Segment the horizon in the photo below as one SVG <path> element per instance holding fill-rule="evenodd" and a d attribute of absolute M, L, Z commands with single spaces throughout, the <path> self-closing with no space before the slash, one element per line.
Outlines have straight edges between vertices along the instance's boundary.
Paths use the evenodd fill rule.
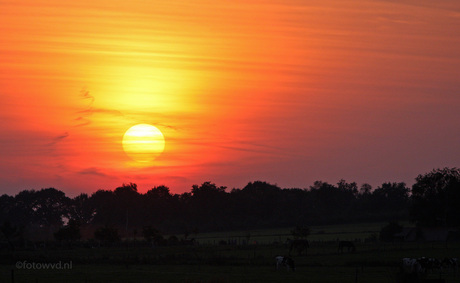
<path fill-rule="evenodd" d="M 409 189 L 409 194 L 415 182 L 415 180 L 413 184 L 408 184 L 404 182 L 388 181 L 383 183 L 376 186 L 366 183 L 359 183 L 355 181 L 341 179 L 336 182 L 330 182 L 319 180 L 314 181 L 312 184 L 299 187 L 285 187 L 281 186 L 276 183 L 271 183 L 266 181 L 260 180 L 255 180 L 247 182 L 244 186 L 238 187 L 228 187 L 223 184 L 219 184 L 212 181 L 204 181 L 200 183 L 195 183 L 191 185 L 189 190 L 181 190 L 178 192 L 171 191 L 171 188 L 166 184 L 156 185 L 151 187 L 147 189 L 140 189 L 137 183 L 131 182 L 123 183 L 115 187 L 111 188 L 100 188 L 90 192 L 84 192 L 80 191 L 75 194 L 66 193 L 66 190 L 51 186 L 44 187 L 40 188 L 32 188 L 20 190 L 13 194 L 2 193 L 0 196 L 3 195 L 15 196 L 19 193 L 23 191 L 38 191 L 46 189 L 55 189 L 64 193 L 67 197 L 74 198 L 83 193 L 89 196 L 100 190 L 114 192 L 117 188 L 126 186 L 135 185 L 138 193 L 141 195 L 147 194 L 146 193 L 151 190 L 163 186 L 169 189 L 171 195 L 180 195 L 186 193 L 191 193 L 193 186 L 200 186 L 206 183 L 214 184 L 217 187 L 224 187 L 226 193 L 231 193 L 232 189 L 241 190 L 250 184 L 253 184 L 257 182 L 266 183 L 266 184 L 275 186 L 282 190 L 300 189 L 301 190 L 311 190 L 315 182 L 320 182 L 334 186 L 338 185 L 342 181 L 348 184 L 355 183 L 359 192 L 363 185 L 371 185 L 371 192 L 375 191 L 376 189 L 380 188 L 385 184 L 399 184 L 403 183 L 405 187 Z M 430 172 L 425 172 L 418 175 L 423 175 Z"/>
<path fill-rule="evenodd" d="M 4 2 L 0 4 L 0 120 L 0 193 L 13 195 L 22 190 L 54 187 L 70 195 L 115 188 L 125 183 L 137 183 L 140 193 L 164 184 L 177 194 L 189 191 L 193 185 L 209 181 L 228 188 L 242 188 L 249 182 L 260 180 L 285 188 L 305 188 L 318 181 L 334 184 L 340 180 L 377 187 L 386 182 L 403 182 L 410 187 L 417 176 L 437 168 L 458 167 L 460 163 L 460 110 L 460 2 L 452 0 L 435 3 L 426 0 L 304 1 L 256 0 L 232 2 L 201 0 L 192 3 L 182 0 L 164 2 L 87 0 L 71 3 L 54 0 L 41 0 L 31 3 L 27 1 Z M 135 145 L 128 150 L 123 146 L 127 130 L 138 124 L 153 125 L 159 133 L 132 134 L 130 142 Z"/>

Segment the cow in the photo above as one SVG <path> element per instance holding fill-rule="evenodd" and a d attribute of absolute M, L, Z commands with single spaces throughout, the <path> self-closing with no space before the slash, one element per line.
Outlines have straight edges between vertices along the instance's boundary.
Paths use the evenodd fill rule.
<path fill-rule="evenodd" d="M 456 258 L 451 258 L 445 257 L 441 262 L 441 266 L 442 268 L 453 272 L 456 274 L 458 270 L 458 259 Z"/>
<path fill-rule="evenodd" d="M 435 270 L 439 270 L 441 267 L 441 261 L 437 260 L 439 259 L 434 258 L 420 257 L 422 258 L 418 258 L 417 261 L 420 265 L 421 267 L 421 271 L 424 273 L 432 271 L 430 272 L 432 272 Z"/>
<path fill-rule="evenodd" d="M 282 256 L 276 256 L 275 258 L 276 266 L 277 271 L 280 267 L 285 266 L 289 272 L 289 270 L 295 271 L 295 264 L 294 260 L 290 257 Z"/>
<path fill-rule="evenodd" d="M 338 253 L 343 253 L 345 247 L 346 249 L 347 247 L 347 251 L 350 252 L 355 252 L 356 250 L 356 248 L 353 242 L 349 241 L 339 241 L 338 249 Z"/>
<path fill-rule="evenodd" d="M 289 254 L 290 256 L 293 250 L 297 250 L 297 255 L 302 255 L 302 252 L 305 251 L 305 256 L 307 253 L 307 251 L 309 247 L 309 243 L 308 240 L 304 239 L 294 239 L 296 240 L 287 239 L 287 243 L 289 247 Z"/>
<path fill-rule="evenodd" d="M 418 259 L 410 258 L 403 258 L 402 261 L 402 269 L 404 274 L 406 274 L 413 275 L 413 274 L 417 275 L 423 273 L 423 269 Z"/>

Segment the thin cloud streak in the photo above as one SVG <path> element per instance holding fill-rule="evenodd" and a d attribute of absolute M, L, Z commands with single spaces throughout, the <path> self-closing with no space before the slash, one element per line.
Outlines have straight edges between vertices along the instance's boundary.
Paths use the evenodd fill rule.
<path fill-rule="evenodd" d="M 78 172 L 78 174 L 85 175 L 91 175 L 103 177 L 108 177 L 110 176 L 102 172 L 99 168 L 91 167 L 82 170 Z"/>

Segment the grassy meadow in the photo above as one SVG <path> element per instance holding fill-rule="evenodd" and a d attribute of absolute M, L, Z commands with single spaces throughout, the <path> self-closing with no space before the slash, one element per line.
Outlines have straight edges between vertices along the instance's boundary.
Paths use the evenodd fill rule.
<path fill-rule="evenodd" d="M 199 245 L 155 247 L 136 246 L 135 241 L 130 247 L 55 249 L 41 249 L 34 251 L 1 251 L 0 282 L 51 282 L 244 282 L 398 282 L 400 260 L 405 257 L 460 257 L 460 243 L 381 243 L 377 241 L 371 241 L 385 223 L 373 223 L 353 225 L 336 225 L 311 227 L 310 246 L 307 255 L 292 254 L 298 269 L 294 272 L 285 269 L 275 270 L 275 255 L 288 255 L 288 249 L 284 243 L 290 235 L 290 229 L 279 229 L 199 234 L 190 236 L 196 238 Z M 356 252 L 337 253 L 337 239 L 356 241 Z M 427 274 L 427 278 L 444 278 L 448 282 L 460 282 L 460 275 L 450 272 L 435 272 Z M 71 269 L 46 269 L 39 265 L 29 269 L 33 263 L 72 263 Z M 223 245 L 223 240 L 232 243 Z"/>

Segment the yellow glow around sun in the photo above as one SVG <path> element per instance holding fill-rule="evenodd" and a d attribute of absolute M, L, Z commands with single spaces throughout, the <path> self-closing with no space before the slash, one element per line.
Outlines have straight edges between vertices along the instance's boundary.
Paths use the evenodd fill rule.
<path fill-rule="evenodd" d="M 125 153 L 134 160 L 141 163 L 147 163 L 151 162 L 164 151 L 165 145 L 165 140 L 163 135 L 161 131 L 157 128 L 151 125 L 147 124 L 138 124 L 133 126 L 126 131 L 123 137 L 122 143 Z"/>

